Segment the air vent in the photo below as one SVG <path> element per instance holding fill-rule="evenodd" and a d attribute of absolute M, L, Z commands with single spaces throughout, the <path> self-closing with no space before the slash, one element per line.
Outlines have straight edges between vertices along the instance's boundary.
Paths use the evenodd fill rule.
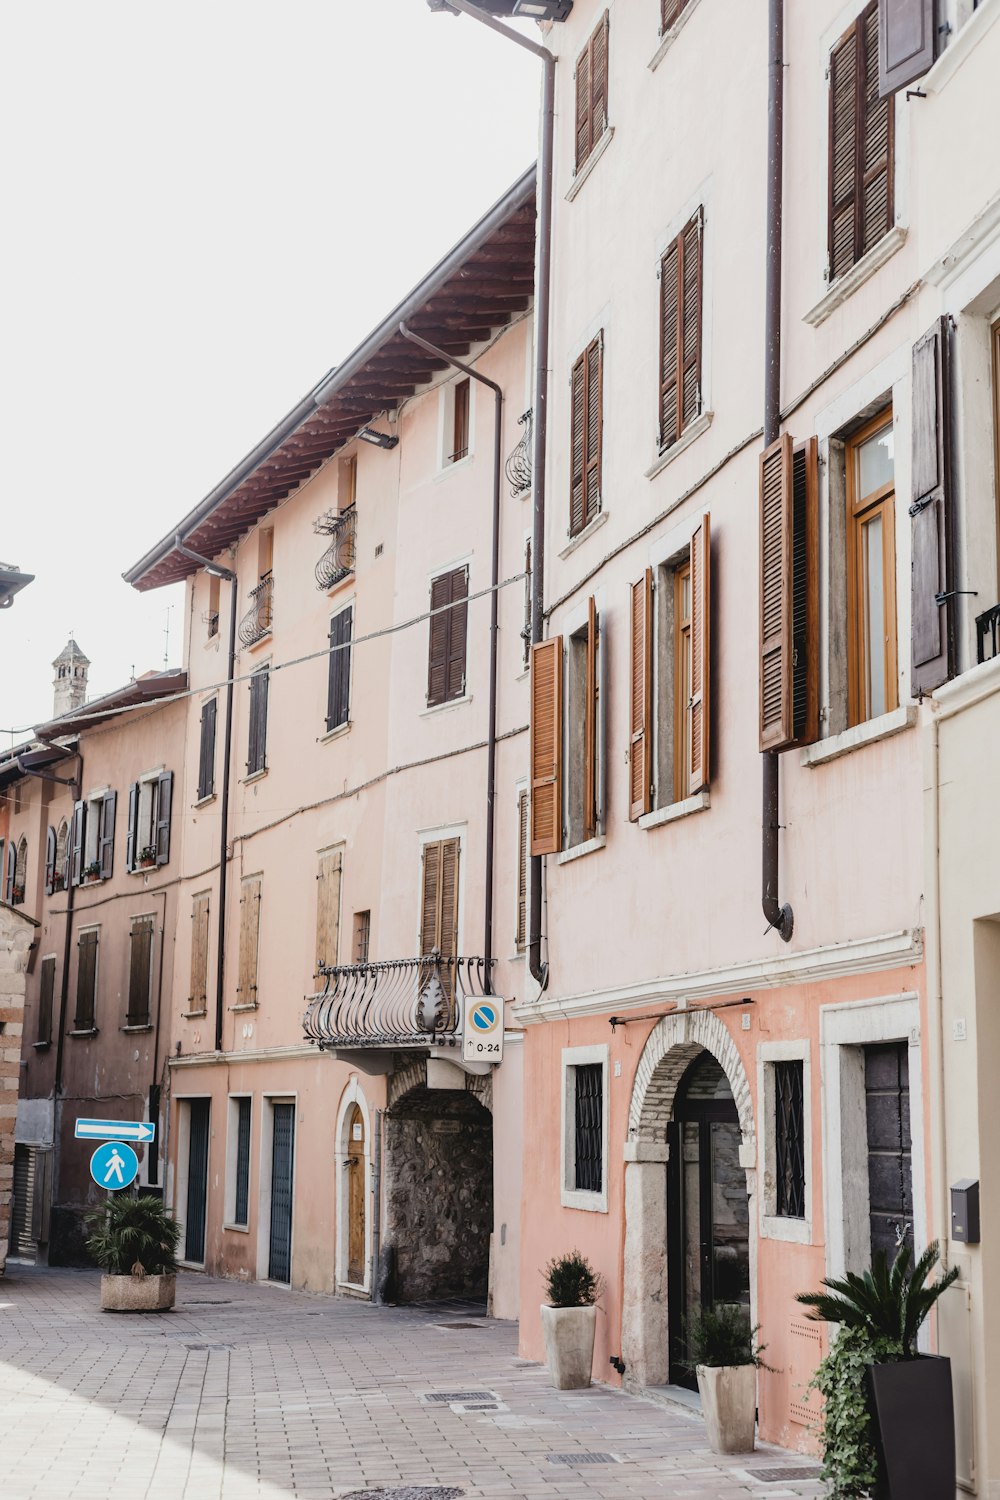
<path fill-rule="evenodd" d="M 789 1466 L 761 1469 L 747 1469 L 746 1473 L 759 1483 L 791 1483 L 822 1478 L 822 1468 L 818 1466 L 810 1467 L 790 1467 Z"/>
<path fill-rule="evenodd" d="M 549 1463 L 558 1465 L 571 1466 L 595 1464 L 609 1464 L 621 1462 L 616 1456 L 610 1453 L 602 1452 L 579 1452 L 566 1454 L 551 1454 L 547 1456 Z"/>

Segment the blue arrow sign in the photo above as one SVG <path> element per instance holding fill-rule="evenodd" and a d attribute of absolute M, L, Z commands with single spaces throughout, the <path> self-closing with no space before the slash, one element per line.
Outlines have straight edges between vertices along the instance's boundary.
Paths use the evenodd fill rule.
<path fill-rule="evenodd" d="M 142 1121 L 136 1122 L 78 1118 L 75 1123 L 75 1138 L 96 1140 L 129 1141 L 141 1143 L 153 1142 L 155 1135 L 155 1124 Z"/>
<path fill-rule="evenodd" d="M 130 1185 L 134 1180 L 138 1171 L 138 1158 L 130 1146 L 118 1141 L 112 1141 L 101 1145 L 93 1154 L 90 1165 L 91 1176 L 97 1185 L 111 1191 L 117 1191 Z"/>

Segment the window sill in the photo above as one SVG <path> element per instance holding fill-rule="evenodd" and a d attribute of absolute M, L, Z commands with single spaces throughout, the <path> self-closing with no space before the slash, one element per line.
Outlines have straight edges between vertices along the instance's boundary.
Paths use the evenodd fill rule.
<path fill-rule="evenodd" d="M 710 794 L 706 789 L 694 795 L 640 816 L 638 826 L 645 830 L 654 829 L 710 807 Z"/>
<path fill-rule="evenodd" d="M 608 147 L 614 136 L 614 127 L 606 126 L 599 142 L 593 149 L 583 165 L 578 169 L 570 186 L 565 196 L 566 202 L 573 202 Z"/>
<path fill-rule="evenodd" d="M 119 1028 L 121 1032 L 130 1034 L 151 1032 L 154 1026 L 149 1022 L 136 1024 L 126 1024 Z"/>
<path fill-rule="evenodd" d="M 473 694 L 464 694 L 461 696 L 441 703 L 426 707 L 420 712 L 419 717 L 428 717 L 469 704 L 473 701 Z"/>
<path fill-rule="evenodd" d="M 761 1220 L 761 1236 L 772 1240 L 810 1245 L 812 1241 L 810 1222 L 804 1219 L 764 1214 Z"/>
<path fill-rule="evenodd" d="M 564 1185 L 561 1189 L 560 1201 L 562 1207 L 589 1212 L 608 1213 L 607 1193 L 583 1191 L 566 1188 Z"/>
<path fill-rule="evenodd" d="M 96 1026 L 89 1028 L 83 1028 L 73 1029 L 69 1032 L 69 1036 L 75 1038 L 93 1038 L 99 1034 L 99 1030 Z"/>
<path fill-rule="evenodd" d="M 343 591 L 345 585 L 352 584 L 355 580 L 355 571 L 353 567 L 351 571 L 347 572 L 328 587 L 326 591 L 326 598 L 331 599 Z"/>
<path fill-rule="evenodd" d="M 159 867 L 155 862 L 148 865 L 137 865 L 125 872 L 132 876 L 147 876 L 155 872 Z"/>
<path fill-rule="evenodd" d="M 186 1019 L 195 1019 L 207 1017 L 207 1009 L 200 1009 L 200 1010 L 181 1012 L 181 1018 Z"/>
<path fill-rule="evenodd" d="M 693 12 L 697 8 L 698 0 L 690 0 L 671 27 L 663 34 L 657 50 L 647 65 L 650 71 L 654 71 L 658 66 L 675 41 Z"/>
<path fill-rule="evenodd" d="M 216 800 L 216 793 L 212 791 L 198 798 L 193 804 L 193 808 L 198 809 Z"/>
<path fill-rule="evenodd" d="M 915 705 L 905 705 L 892 711 L 824 739 L 804 748 L 800 753 L 801 765 L 813 767 L 829 762 L 864 746 L 890 738 L 914 726 L 917 721 L 917 709 Z"/>
<path fill-rule="evenodd" d="M 228 1007 L 230 1012 L 237 1012 L 256 1011 L 259 1007 L 259 1001 L 245 1003 L 238 1003 Z"/>
<path fill-rule="evenodd" d="M 570 537 L 566 545 L 558 554 L 560 559 L 566 559 L 596 531 L 609 520 L 609 512 L 602 508 L 596 517 L 575 536 Z"/>
<path fill-rule="evenodd" d="M 51 1040 L 47 1040 L 45 1041 L 38 1041 L 32 1044 L 34 1050 L 39 1053 L 44 1052 L 49 1050 L 51 1046 Z"/>
<path fill-rule="evenodd" d="M 704 411 L 685 428 L 677 441 L 659 455 L 652 465 L 645 472 L 645 478 L 650 479 L 654 478 L 710 427 L 714 415 L 713 411 Z"/>
<path fill-rule="evenodd" d="M 987 4 L 975 11 L 928 71 L 919 86 L 927 93 L 939 93 L 971 54 L 1000 15 L 1000 7 Z"/>
<path fill-rule="evenodd" d="M 803 321 L 814 327 L 818 327 L 857 290 L 875 274 L 902 246 L 907 236 L 907 229 L 897 223 L 879 242 L 835 282 L 817 304 L 804 315 Z"/>
<path fill-rule="evenodd" d="M 224 1223 L 224 1231 L 245 1234 L 249 1234 L 249 1226 L 230 1223 Z"/>
<path fill-rule="evenodd" d="M 268 774 L 269 766 L 265 767 L 242 778 L 242 784 L 247 785 L 260 780 Z"/>
<path fill-rule="evenodd" d="M 344 723 L 335 727 L 319 737 L 318 743 L 325 744 L 336 739 L 344 736 L 352 728 L 352 721 L 349 720 Z"/>
<path fill-rule="evenodd" d="M 273 627 L 269 627 L 263 634 L 256 639 L 248 646 L 244 646 L 242 650 L 254 655 L 262 646 L 271 642 L 272 638 Z"/>
<path fill-rule="evenodd" d="M 557 864 L 561 865 L 569 863 L 595 851 L 604 848 L 606 844 L 606 836 L 602 834 L 558 853 L 555 858 Z"/>

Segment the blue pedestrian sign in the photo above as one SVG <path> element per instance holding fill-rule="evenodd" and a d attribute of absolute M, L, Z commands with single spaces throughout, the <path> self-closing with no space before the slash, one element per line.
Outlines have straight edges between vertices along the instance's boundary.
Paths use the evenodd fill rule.
<path fill-rule="evenodd" d="M 91 1176 L 97 1185 L 111 1191 L 117 1191 L 130 1185 L 134 1180 L 138 1171 L 138 1157 L 129 1145 L 119 1141 L 112 1141 L 101 1145 L 93 1154 L 90 1165 Z"/>
<path fill-rule="evenodd" d="M 152 1122 L 138 1121 L 120 1121 L 83 1118 L 78 1118 L 75 1123 L 75 1138 L 98 1140 L 127 1141 L 139 1143 L 151 1143 L 155 1136 L 155 1126 Z"/>

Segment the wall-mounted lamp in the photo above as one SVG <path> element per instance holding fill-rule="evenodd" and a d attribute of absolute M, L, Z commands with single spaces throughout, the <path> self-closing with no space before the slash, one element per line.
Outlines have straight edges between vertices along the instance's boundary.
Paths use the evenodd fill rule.
<path fill-rule="evenodd" d="M 393 449 L 399 442 L 398 436 L 391 435 L 382 433 L 368 427 L 364 427 L 357 434 L 357 438 L 381 449 Z"/>
<path fill-rule="evenodd" d="M 516 0 L 513 9 L 513 17 L 523 17 L 537 20 L 558 22 L 566 19 L 572 9 L 573 0 Z"/>

